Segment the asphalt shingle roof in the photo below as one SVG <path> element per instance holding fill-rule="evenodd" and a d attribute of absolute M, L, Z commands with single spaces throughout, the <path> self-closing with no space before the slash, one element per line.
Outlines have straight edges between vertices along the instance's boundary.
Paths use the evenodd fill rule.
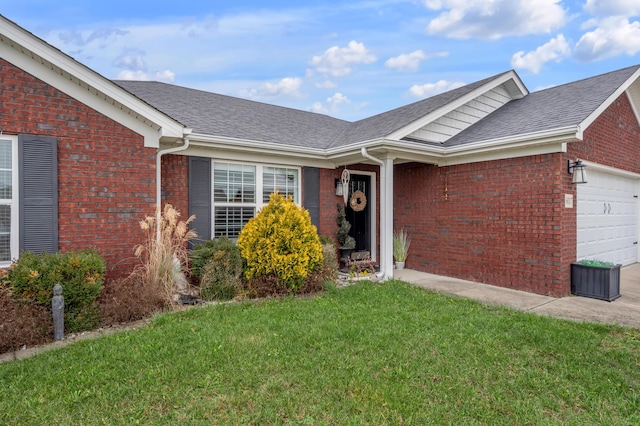
<path fill-rule="evenodd" d="M 234 138 L 310 148 L 323 148 L 337 137 L 349 123 L 329 116 L 268 104 L 158 82 L 138 81 L 115 81 L 115 83 L 155 108 L 190 128 L 196 133 Z"/>
<path fill-rule="evenodd" d="M 300 147 L 324 149 L 385 137 L 394 132 L 505 74 L 497 75 L 414 103 L 355 122 L 349 122 L 324 115 L 157 82 L 129 81 L 115 81 L 115 83 L 155 108 L 199 133 L 208 135 L 267 142 Z M 640 67 L 634 66 L 605 74 L 531 93 L 521 99 L 513 100 L 444 143 L 442 146 L 454 146 L 577 125 L 592 113 Z"/>
<path fill-rule="evenodd" d="M 640 66 L 635 66 L 531 93 L 523 98 L 511 101 L 464 131 L 445 142 L 442 146 L 456 146 L 464 144 L 549 130 L 578 125 L 592 113 L 632 75 Z"/>

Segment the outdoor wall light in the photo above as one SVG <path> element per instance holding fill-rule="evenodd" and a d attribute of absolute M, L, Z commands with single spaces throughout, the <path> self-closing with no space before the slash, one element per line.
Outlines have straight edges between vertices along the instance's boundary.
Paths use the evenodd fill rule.
<path fill-rule="evenodd" d="M 335 179 L 335 186 L 336 190 L 335 195 L 338 196 L 343 196 L 343 185 L 340 179 Z"/>
<path fill-rule="evenodd" d="M 581 160 L 572 161 L 568 159 L 568 173 L 572 174 L 572 184 L 580 184 L 587 183 L 586 166 Z"/>

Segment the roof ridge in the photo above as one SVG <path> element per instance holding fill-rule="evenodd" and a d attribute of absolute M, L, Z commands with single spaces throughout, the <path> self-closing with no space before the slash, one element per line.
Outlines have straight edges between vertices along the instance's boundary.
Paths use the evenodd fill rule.
<path fill-rule="evenodd" d="M 536 91 L 533 93 L 540 93 L 546 91 L 555 89 L 570 85 L 572 85 L 585 82 L 586 81 L 607 76 L 608 75 L 620 73 L 634 68 L 636 69 L 640 69 L 640 63 L 635 65 L 629 66 L 624 68 L 613 70 L 600 74 L 584 78 L 577 80 L 570 81 L 556 85 L 548 87 Z"/>

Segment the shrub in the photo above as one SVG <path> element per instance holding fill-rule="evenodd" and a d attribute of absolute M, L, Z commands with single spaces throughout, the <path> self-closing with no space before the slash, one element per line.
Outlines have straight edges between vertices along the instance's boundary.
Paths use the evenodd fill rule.
<path fill-rule="evenodd" d="M 226 236 L 223 236 L 217 239 L 213 239 L 200 244 L 196 244 L 189 253 L 189 257 L 191 269 L 191 275 L 196 278 L 200 279 L 203 274 L 205 265 L 214 257 L 214 254 L 221 250 L 230 252 L 233 257 L 238 259 L 240 263 L 240 267 L 242 267 L 242 259 L 237 245 Z"/>
<path fill-rule="evenodd" d="M 62 253 L 45 253 L 38 255 L 32 252 L 23 252 L 19 259 L 15 261 L 9 269 L 7 277 L 14 297 L 46 308 L 50 309 L 54 286 L 59 283 L 62 285 L 65 304 L 65 331 L 70 332 L 80 331 L 94 328 L 100 321 L 99 314 L 95 302 L 102 289 L 104 272 L 106 268 L 104 260 L 95 250 L 87 249 L 82 251 Z"/>
<path fill-rule="evenodd" d="M 240 250 L 236 244 L 225 237 L 218 240 L 212 240 L 203 245 L 205 248 L 196 249 L 195 257 L 200 259 L 195 263 L 200 264 L 201 261 L 206 261 L 204 267 L 199 266 L 201 277 L 200 290 L 202 298 L 206 300 L 220 299 L 225 300 L 232 299 L 235 295 L 241 284 L 241 277 L 243 264 Z M 192 250 L 191 256 L 193 260 L 194 254 Z M 207 255 L 203 255 L 206 251 Z"/>
<path fill-rule="evenodd" d="M 335 244 L 333 240 L 325 240 L 322 244 L 323 260 L 323 266 L 330 270 L 337 271 L 339 267 L 336 250 Z"/>
<path fill-rule="evenodd" d="M 133 275 L 126 278 L 112 281 L 106 284 L 98 300 L 98 304 L 100 311 L 103 323 L 109 325 L 140 320 L 151 316 L 153 313 L 161 311 L 168 306 L 159 285 L 150 285 L 141 281 L 137 276 Z"/>
<path fill-rule="evenodd" d="M 245 275 L 247 279 L 272 275 L 278 278 L 282 286 L 292 293 L 302 286 L 304 280 L 309 274 L 322 266 L 322 249 L 316 229 L 312 224 L 308 212 L 294 203 L 290 197 L 286 198 L 277 193 L 270 195 L 270 202 L 260 210 L 255 217 L 248 222 L 239 235 L 238 244 L 243 258 L 246 262 Z"/>
<path fill-rule="evenodd" d="M 12 291 L 7 281 L 0 281 L 0 354 L 11 351 L 17 350 L 23 346 L 31 346 L 46 343 L 52 340 L 53 331 L 52 314 L 44 307 L 18 300 L 12 297 Z M 6 270 L 2 270 L 2 275 L 6 274 Z"/>
<path fill-rule="evenodd" d="M 179 221 L 180 213 L 169 204 L 166 204 L 162 212 L 158 211 L 156 217 L 148 216 L 138 224 L 146 235 L 146 241 L 135 248 L 135 255 L 141 259 L 142 265 L 132 273 L 150 287 L 159 285 L 163 296 L 168 304 L 177 303 L 179 293 L 185 293 L 188 289 L 188 284 L 183 271 L 188 259 L 187 246 L 188 240 L 197 236 L 194 230 L 188 230 L 188 224 L 196 218 L 192 216 L 185 221 Z"/>

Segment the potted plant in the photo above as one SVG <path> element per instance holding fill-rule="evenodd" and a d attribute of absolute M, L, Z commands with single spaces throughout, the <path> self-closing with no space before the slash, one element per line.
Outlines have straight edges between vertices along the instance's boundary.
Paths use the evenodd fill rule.
<path fill-rule="evenodd" d="M 396 269 L 404 269 L 405 262 L 407 257 L 411 241 L 408 234 L 405 230 L 401 229 L 402 230 L 394 231 L 393 240 L 393 256 L 395 260 Z"/>
<path fill-rule="evenodd" d="M 337 204 L 338 213 L 336 221 L 338 225 L 337 236 L 341 258 L 342 259 L 348 259 L 353 251 L 355 250 L 356 244 L 355 240 L 349 233 L 352 225 L 347 221 L 345 210 L 343 204 Z"/>
<path fill-rule="evenodd" d="M 571 264 L 571 293 L 575 295 L 594 298 L 602 300 L 611 301 L 620 297 L 620 269 L 621 265 L 597 260 L 583 260 Z"/>

